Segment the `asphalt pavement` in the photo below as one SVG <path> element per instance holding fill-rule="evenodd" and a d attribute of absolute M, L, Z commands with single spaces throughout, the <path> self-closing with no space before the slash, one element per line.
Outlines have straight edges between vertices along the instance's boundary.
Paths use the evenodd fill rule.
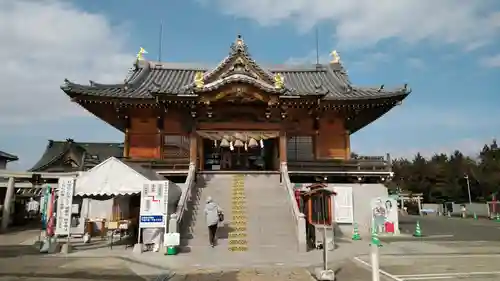
<path fill-rule="evenodd" d="M 436 216 L 400 216 L 400 227 L 401 233 L 406 234 L 401 238 L 386 238 L 390 240 L 401 240 L 408 239 L 415 231 L 417 220 L 420 224 L 420 226 L 423 237 L 422 239 L 432 240 L 455 241 L 500 241 L 500 222 L 492 221 L 494 220 L 482 219 L 475 220 L 472 218 L 460 218 L 454 217 L 450 218 L 443 216 Z"/>

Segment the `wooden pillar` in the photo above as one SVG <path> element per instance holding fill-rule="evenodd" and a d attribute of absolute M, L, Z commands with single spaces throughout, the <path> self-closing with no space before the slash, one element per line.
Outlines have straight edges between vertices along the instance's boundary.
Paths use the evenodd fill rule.
<path fill-rule="evenodd" d="M 130 147 L 130 125 L 131 123 L 128 117 L 129 116 L 125 116 L 125 135 L 124 139 L 123 156 L 124 158 L 128 158 L 129 157 Z"/>
<path fill-rule="evenodd" d="M 204 148 L 204 142 L 202 138 L 200 136 L 199 141 L 199 146 L 197 143 L 198 149 L 198 167 L 200 170 L 204 170 L 204 160 L 205 155 Z"/>
<path fill-rule="evenodd" d="M 12 204 L 14 200 L 15 178 L 11 176 L 8 180 L 6 193 L 5 196 L 3 206 L 2 216 L 1 231 L 3 232 L 7 230 L 10 221 L 11 213 L 11 204 Z"/>
<path fill-rule="evenodd" d="M 345 132 L 345 158 L 346 160 L 350 159 L 351 152 L 350 145 L 350 133 L 347 129 Z"/>
<path fill-rule="evenodd" d="M 279 142 L 279 150 L 280 164 L 282 163 L 286 163 L 287 161 L 287 139 L 286 132 L 282 131 L 280 131 Z"/>
<path fill-rule="evenodd" d="M 163 159 L 164 145 L 164 121 L 162 116 L 158 116 L 157 119 L 157 146 L 158 144 L 157 151 L 157 158 L 162 159 Z"/>
<path fill-rule="evenodd" d="M 197 143 L 197 136 L 196 132 L 191 132 L 190 135 L 190 165 L 193 165 L 191 164 L 197 165 L 197 148 L 198 150 Z"/>
<path fill-rule="evenodd" d="M 124 158 L 128 158 L 129 157 L 130 145 L 130 132 L 128 128 L 126 128 L 125 131 L 125 137 L 124 141 L 123 156 Z"/>

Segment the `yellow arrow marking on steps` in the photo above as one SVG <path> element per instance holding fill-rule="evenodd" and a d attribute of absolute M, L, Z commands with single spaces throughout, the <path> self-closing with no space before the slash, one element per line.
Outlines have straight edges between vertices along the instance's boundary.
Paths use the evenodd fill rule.
<path fill-rule="evenodd" d="M 246 211 L 241 209 L 240 210 L 236 210 L 235 209 L 231 210 L 232 214 L 235 215 L 245 215 L 246 213 Z"/>
<path fill-rule="evenodd" d="M 234 205 L 233 207 L 232 205 L 232 209 L 231 207 L 233 213 L 236 213 L 234 212 L 238 211 L 244 212 L 246 210 L 246 206 L 244 205 Z"/>
<path fill-rule="evenodd" d="M 244 201 L 245 201 L 246 197 L 247 196 L 232 196 L 232 200 L 235 201 L 239 200 Z"/>
<path fill-rule="evenodd" d="M 233 231 L 238 232 L 245 232 L 247 231 L 247 227 L 242 226 L 238 226 L 238 227 L 233 228 Z"/>
<path fill-rule="evenodd" d="M 247 225 L 247 221 L 241 220 L 243 221 L 234 221 L 230 223 L 230 226 L 233 226 L 242 227 Z"/>
<path fill-rule="evenodd" d="M 228 234 L 228 238 L 245 238 L 247 237 L 247 233 L 241 232 L 239 233 L 230 233 Z"/>
<path fill-rule="evenodd" d="M 231 245 L 247 245 L 248 243 L 248 241 L 244 239 L 241 239 L 237 240 L 230 240 L 228 244 Z"/>
<path fill-rule="evenodd" d="M 248 247 L 246 246 L 231 246 L 227 249 L 230 251 L 235 252 L 243 252 L 248 250 Z"/>
<path fill-rule="evenodd" d="M 247 220 L 247 217 L 244 215 L 233 215 L 232 218 L 234 221 Z"/>

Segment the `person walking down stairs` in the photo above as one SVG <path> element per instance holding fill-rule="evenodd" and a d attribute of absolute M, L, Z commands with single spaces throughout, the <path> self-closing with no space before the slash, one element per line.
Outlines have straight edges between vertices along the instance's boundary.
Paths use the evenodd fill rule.
<path fill-rule="evenodd" d="M 204 210 L 204 211 L 209 232 L 209 241 L 212 248 L 216 245 L 216 236 L 218 225 L 218 223 L 222 220 L 222 210 L 217 203 L 216 204 L 210 196 L 206 198 L 206 204 Z"/>

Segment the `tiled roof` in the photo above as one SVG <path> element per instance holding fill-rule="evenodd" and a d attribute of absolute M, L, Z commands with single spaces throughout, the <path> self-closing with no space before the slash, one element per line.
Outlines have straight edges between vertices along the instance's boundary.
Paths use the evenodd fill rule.
<path fill-rule="evenodd" d="M 17 156 L 10 154 L 6 152 L 0 151 L 0 159 L 5 159 L 9 161 L 16 161 L 20 159 Z"/>
<path fill-rule="evenodd" d="M 29 171 L 45 171 L 53 169 L 61 169 L 58 166 L 60 160 L 71 152 L 78 165 L 75 169 L 80 171 L 87 170 L 91 168 L 112 156 L 119 158 L 123 156 L 123 145 L 120 143 L 97 143 L 75 142 L 69 139 L 65 141 L 54 141 L 50 140 L 43 154 L 40 159 Z"/>
<path fill-rule="evenodd" d="M 301 66 L 275 66 L 265 67 L 258 64 L 251 58 L 244 43 L 240 44 L 238 40 L 231 47 L 229 55 L 218 65 L 214 67 L 209 67 L 197 64 L 156 62 L 148 61 L 137 61 L 131 74 L 122 84 L 103 85 L 91 81 L 90 85 L 79 85 L 66 80 L 62 88 L 70 97 L 81 96 L 87 96 L 116 98 L 153 99 L 157 95 L 195 95 L 200 92 L 211 91 L 227 83 L 236 82 L 248 83 L 258 87 L 265 91 L 286 95 L 297 95 L 301 96 L 314 95 L 319 95 L 331 100 L 349 100 L 386 98 L 396 96 L 406 96 L 409 92 L 406 86 L 390 90 L 386 90 L 381 87 L 358 87 L 351 84 L 346 72 L 341 63 L 336 63 Z M 220 76 L 222 70 L 236 63 L 236 60 L 243 64 L 242 70 L 235 70 L 233 74 L 228 74 L 224 77 Z M 197 89 L 194 84 L 196 72 L 203 72 L 203 79 L 206 83 L 202 89 Z M 278 72 L 284 79 L 284 88 L 276 89 L 273 83 L 274 76 Z"/>

